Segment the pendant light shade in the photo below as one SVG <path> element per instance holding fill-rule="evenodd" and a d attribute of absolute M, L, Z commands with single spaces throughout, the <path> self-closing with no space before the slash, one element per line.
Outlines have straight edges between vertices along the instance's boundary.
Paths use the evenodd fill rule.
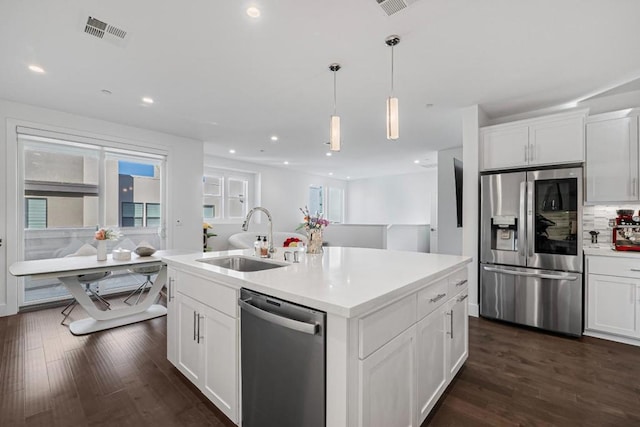
<path fill-rule="evenodd" d="M 398 104 L 398 98 L 394 97 L 388 97 L 387 100 L 386 122 L 387 134 L 387 139 L 392 140 L 397 140 L 399 137 L 399 126 L 398 119 L 399 121 Z"/>
<path fill-rule="evenodd" d="M 391 49 L 391 95 L 387 98 L 386 111 L 386 117 L 387 139 L 390 140 L 397 140 L 399 137 L 399 117 L 398 98 L 394 96 L 394 46 L 400 42 L 399 36 L 394 35 L 386 37 L 385 42 Z"/>
<path fill-rule="evenodd" d="M 330 118 L 330 128 L 329 139 L 330 151 L 340 151 L 341 147 L 340 117 L 336 114 L 336 73 L 342 67 L 338 64 L 334 63 L 329 65 L 329 69 L 333 72 L 334 82 L 334 114 Z"/>
<path fill-rule="evenodd" d="M 330 140 L 329 138 L 330 151 L 340 151 L 341 146 L 340 125 L 340 117 L 336 115 L 332 115 L 330 119 Z"/>

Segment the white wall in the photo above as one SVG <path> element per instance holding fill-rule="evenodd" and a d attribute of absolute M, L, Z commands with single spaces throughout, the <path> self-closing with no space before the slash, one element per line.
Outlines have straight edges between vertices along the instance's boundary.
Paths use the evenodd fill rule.
<path fill-rule="evenodd" d="M 137 128 L 33 106 L 0 100 L 0 163 L 3 169 L 0 173 L 0 184 L 7 185 L 7 193 L 0 192 L 0 203 L 5 210 L 0 216 L 0 236 L 3 240 L 0 256 L 5 255 L 8 266 L 18 259 L 19 243 L 17 239 L 17 201 L 21 200 L 16 191 L 17 161 L 17 143 L 15 139 L 15 126 L 19 125 L 56 132 L 79 135 L 90 138 L 102 139 L 137 150 L 147 148 L 165 151 L 167 155 L 167 247 L 191 250 L 201 249 L 202 197 L 202 142 L 153 131 Z M 0 271 L 0 315 L 7 315 L 17 312 L 17 279 L 6 272 Z M 182 225 L 178 227 L 174 224 L 179 219 Z"/>
<path fill-rule="evenodd" d="M 453 159 L 456 158 L 462 161 L 463 157 L 463 151 L 461 147 L 438 151 L 438 181 L 437 200 L 438 220 L 437 227 L 438 241 L 437 253 L 460 255 L 462 254 L 462 229 L 457 226 L 455 182 Z M 464 171 L 466 175 L 466 165 L 463 165 Z"/>
<path fill-rule="evenodd" d="M 437 169 L 430 169 L 422 172 L 355 180 L 349 181 L 346 197 L 346 223 L 355 224 L 429 224 L 431 219 L 431 213 L 432 195 L 437 192 Z"/>
<path fill-rule="evenodd" d="M 221 168 L 254 173 L 258 174 L 259 184 L 256 188 L 258 193 L 258 205 L 263 207 L 270 211 L 273 219 L 273 231 L 294 231 L 303 219 L 299 209 L 309 204 L 309 186 L 314 185 L 322 185 L 326 191 L 327 187 L 334 187 L 346 190 L 346 182 L 341 180 L 326 177 L 307 174 L 283 168 L 267 166 L 209 155 L 205 155 L 204 162 L 204 168 L 210 167 Z M 242 231 L 240 222 L 232 224 L 213 224 L 213 232 L 219 235 L 209 240 L 209 246 L 214 250 L 226 250 L 229 236 Z M 266 231 L 269 225 L 263 213 L 257 212 L 252 218 L 249 227 L 249 231 Z M 276 246 L 280 242 L 273 242 Z M 254 206 L 253 202 L 249 207 Z"/>

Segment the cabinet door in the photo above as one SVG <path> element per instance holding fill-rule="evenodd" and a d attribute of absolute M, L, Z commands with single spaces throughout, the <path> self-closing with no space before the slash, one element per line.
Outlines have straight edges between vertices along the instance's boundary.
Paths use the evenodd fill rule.
<path fill-rule="evenodd" d="M 204 306 L 204 315 L 200 318 L 201 337 L 201 343 L 204 347 L 204 382 L 202 388 L 203 393 L 226 415 L 235 423 L 237 423 L 238 377 L 237 332 L 237 320 L 214 309 Z"/>
<path fill-rule="evenodd" d="M 416 349 L 416 326 L 414 325 L 363 360 L 359 361 L 360 369 L 360 393 L 362 413 L 361 425 L 369 427 L 408 427 L 417 425 L 415 405 L 416 386 L 415 373 L 416 365 L 415 361 Z"/>
<path fill-rule="evenodd" d="M 626 117 L 589 123 L 586 126 L 586 201 L 591 202 L 617 202 L 638 200 L 638 152 L 637 117 Z"/>
<path fill-rule="evenodd" d="M 448 320 L 450 321 L 448 337 L 448 357 L 449 380 L 452 379 L 467 359 L 468 355 L 468 291 L 464 290 L 449 302 Z"/>
<path fill-rule="evenodd" d="M 176 289 L 178 274 L 177 270 L 169 267 L 167 273 L 167 288 L 166 292 L 167 314 L 167 359 L 175 366 L 177 365 L 178 341 L 177 316 L 178 318 L 177 305 L 175 297 L 177 289 Z"/>
<path fill-rule="evenodd" d="M 529 127 L 529 142 L 530 146 L 529 165 L 539 165 L 584 162 L 584 118 L 581 116 L 546 122 L 532 123 Z"/>
<path fill-rule="evenodd" d="M 638 326 L 637 291 L 639 280 L 631 278 L 608 276 L 593 274 L 588 274 L 588 302 L 587 327 L 592 330 L 617 334 L 629 337 L 640 337 Z"/>
<path fill-rule="evenodd" d="M 202 346 L 198 342 L 198 333 L 197 329 L 198 315 L 201 311 L 201 305 L 194 300 L 180 293 L 176 293 L 177 319 L 177 329 L 178 341 L 177 352 L 177 367 L 190 381 L 199 386 L 201 381 L 201 372 L 202 374 L 201 361 L 202 357 L 201 350 Z"/>
<path fill-rule="evenodd" d="M 448 381 L 448 362 L 446 356 L 447 336 L 447 317 L 443 308 L 439 308 L 417 323 L 417 336 L 416 341 L 417 355 L 416 359 L 417 367 L 417 404 L 419 412 L 418 426 L 424 421 L 446 388 Z"/>
<path fill-rule="evenodd" d="M 500 169 L 527 166 L 528 162 L 528 126 L 515 126 L 513 127 L 494 129 L 486 129 L 482 130 L 482 170 L 495 169 Z"/>

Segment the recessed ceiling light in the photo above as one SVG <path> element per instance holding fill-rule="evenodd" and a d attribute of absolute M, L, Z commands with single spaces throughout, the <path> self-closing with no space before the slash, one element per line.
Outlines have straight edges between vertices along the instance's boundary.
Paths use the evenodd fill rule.
<path fill-rule="evenodd" d="M 42 67 L 41 67 L 37 65 L 29 65 L 28 67 L 32 72 L 41 74 L 46 72 L 45 71 Z"/>
<path fill-rule="evenodd" d="M 234 154 L 237 152 L 233 149 L 230 149 L 229 152 L 230 154 Z"/>
<path fill-rule="evenodd" d="M 429 103 L 425 104 L 425 106 L 426 108 L 430 108 L 434 107 L 434 104 L 432 103 Z"/>
<path fill-rule="evenodd" d="M 290 163 L 287 161 L 282 162 L 286 165 L 287 165 Z"/>
<path fill-rule="evenodd" d="M 332 176 L 333 174 L 333 172 L 329 172 L 329 175 Z"/>
<path fill-rule="evenodd" d="M 346 179 L 350 179 L 352 177 L 348 176 L 347 175 Z"/>
<path fill-rule="evenodd" d="M 271 141 L 278 141 L 279 137 L 278 139 L 278 136 L 274 135 L 270 137 Z"/>
<path fill-rule="evenodd" d="M 329 157 L 333 155 L 332 154 L 331 152 L 327 152 L 326 155 L 327 156 Z"/>
<path fill-rule="evenodd" d="M 154 100 L 152 98 L 148 97 L 143 97 L 142 99 L 142 103 L 143 102 L 147 104 L 153 104 L 154 102 Z"/>
<path fill-rule="evenodd" d="M 420 160 L 414 160 L 415 165 L 416 164 L 419 164 L 420 162 Z"/>
<path fill-rule="evenodd" d="M 252 6 L 248 8 L 247 7 L 246 12 L 249 17 L 256 18 L 260 17 L 261 14 L 260 10 L 256 7 L 254 6 Z"/>

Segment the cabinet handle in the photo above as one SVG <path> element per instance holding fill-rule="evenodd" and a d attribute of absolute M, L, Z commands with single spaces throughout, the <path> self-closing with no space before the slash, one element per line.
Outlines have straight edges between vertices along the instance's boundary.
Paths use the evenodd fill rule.
<path fill-rule="evenodd" d="M 530 152 L 529 159 L 530 161 L 534 161 L 535 149 L 535 144 L 530 144 L 529 147 Z"/>
<path fill-rule="evenodd" d="M 466 294 L 457 298 L 457 302 L 460 302 L 465 300 L 468 296 L 468 294 Z"/>
<path fill-rule="evenodd" d="M 524 147 L 524 161 L 527 162 L 528 162 L 528 147 L 526 144 Z"/>
<path fill-rule="evenodd" d="M 202 339 L 205 339 L 200 334 L 201 323 L 200 322 L 201 319 L 204 319 L 204 316 L 200 316 L 198 313 L 197 320 L 197 343 L 199 344 Z"/>
<path fill-rule="evenodd" d="M 631 183 L 632 196 L 636 197 L 636 178 L 632 178 Z"/>
<path fill-rule="evenodd" d="M 438 301 L 446 296 L 446 293 L 442 293 L 444 294 L 439 294 L 435 297 L 430 299 L 429 302 L 430 302 L 434 303 Z"/>
<path fill-rule="evenodd" d="M 640 272 L 640 268 L 630 268 L 630 271 L 636 272 Z"/>
<path fill-rule="evenodd" d="M 456 287 L 461 286 L 467 283 L 468 281 L 469 280 L 465 279 L 461 281 L 457 283 L 456 282 Z"/>
<path fill-rule="evenodd" d="M 170 301 L 174 298 L 173 285 L 173 278 L 171 277 L 169 277 L 168 292 L 168 300 Z"/>
<path fill-rule="evenodd" d="M 444 313 L 448 316 L 450 316 L 450 332 L 447 332 L 448 335 L 450 335 L 450 338 L 453 339 L 453 309 L 449 312 Z"/>
<path fill-rule="evenodd" d="M 196 338 L 196 320 L 197 314 L 195 310 L 193 313 L 193 339 L 195 342 Z"/>

